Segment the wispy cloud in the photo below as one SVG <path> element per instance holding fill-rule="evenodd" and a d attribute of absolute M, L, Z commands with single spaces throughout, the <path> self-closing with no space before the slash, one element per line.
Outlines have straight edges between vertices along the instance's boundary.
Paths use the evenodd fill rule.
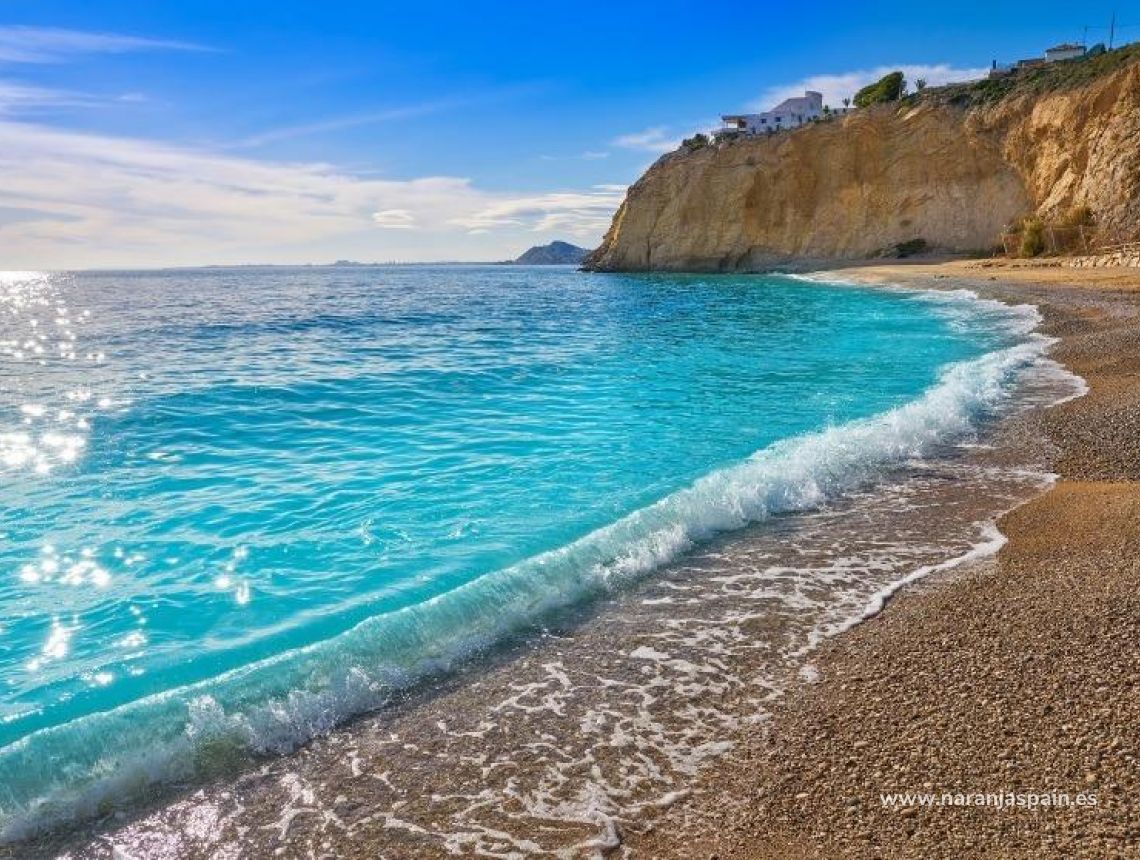
<path fill-rule="evenodd" d="M 110 53 L 123 53 L 135 51 L 161 50 L 200 51 L 213 49 L 182 41 L 141 37 L 122 34 L 42 27 L 11 25 L 0 25 L 0 62 L 13 63 L 50 63 L 61 62 L 81 54 Z"/>
<path fill-rule="evenodd" d="M 708 119 L 667 126 L 663 125 L 651 127 L 638 132 L 624 134 L 611 141 L 611 145 L 620 148 L 657 154 L 670 152 L 678 148 L 684 139 L 698 133 L 706 133 L 717 125 L 715 120 Z"/>
<path fill-rule="evenodd" d="M 375 111 L 357 113 L 272 129 L 249 137 L 235 144 L 233 148 L 255 148 L 280 141 L 362 126 L 419 117 L 440 112 L 456 105 L 454 101 L 442 100 Z"/>
<path fill-rule="evenodd" d="M 576 161 L 580 160 L 585 161 L 590 161 L 603 160 L 609 158 L 611 153 L 603 150 L 588 150 L 575 154 L 566 154 L 562 155 L 542 154 L 536 157 L 542 161 L 555 162 Z"/>
<path fill-rule="evenodd" d="M 397 180 L 358 176 L 326 165 L 276 162 L 176 147 L 149 141 L 72 132 L 26 123 L 0 121 L 0 206 L 26 214 L 0 224 L 0 257 L 7 265 L 58 268 L 106 265 L 141 265 L 262 260 L 298 261 L 366 254 L 368 258 L 437 259 L 442 256 L 496 257 L 526 234 L 540 232 L 595 241 L 604 230 L 625 189 L 614 187 L 520 195 L 477 188 L 468 178 L 436 176 Z"/>
<path fill-rule="evenodd" d="M 86 107 L 97 103 L 96 99 L 88 95 L 61 90 L 30 85 L 12 81 L 0 80 L 0 116 L 11 115 L 32 110 L 66 107 Z"/>
<path fill-rule="evenodd" d="M 558 192 L 493 200 L 476 211 L 461 217 L 451 219 L 450 223 L 463 227 L 472 233 L 510 227 L 529 229 L 536 232 L 549 231 L 561 231 L 578 237 L 593 236 L 604 232 L 614 211 L 620 203 L 625 189 L 615 191 L 613 186 L 605 186 L 584 192 Z"/>
<path fill-rule="evenodd" d="M 389 209 L 372 213 L 372 220 L 377 226 L 387 229 L 413 229 L 416 225 L 415 215 L 411 211 L 404 209 Z"/>
<path fill-rule="evenodd" d="M 902 71 L 912 87 L 917 79 L 923 78 L 932 86 L 955 82 L 973 80 L 984 76 L 989 70 L 985 68 L 961 68 L 943 64 L 929 65 L 900 64 L 896 65 L 883 65 L 875 68 L 811 76 L 795 82 L 773 86 L 764 91 L 761 96 L 749 105 L 750 109 L 760 111 L 767 110 L 785 99 L 802 95 L 806 89 L 823 93 L 825 105 L 840 106 L 844 98 L 852 98 L 859 89 L 893 71 Z"/>
<path fill-rule="evenodd" d="M 547 85 L 538 81 L 509 86 L 490 88 L 477 92 L 456 94 L 409 104 L 373 110 L 365 110 L 293 124 L 267 130 L 248 137 L 230 146 L 235 149 L 255 148 L 276 142 L 357 127 L 416 118 L 500 102 L 533 94 L 542 90 Z"/>
<path fill-rule="evenodd" d="M 677 148 L 680 144 L 681 138 L 670 134 L 666 126 L 655 126 L 638 132 L 623 134 L 613 140 L 612 145 L 622 148 L 657 153 L 665 153 Z"/>

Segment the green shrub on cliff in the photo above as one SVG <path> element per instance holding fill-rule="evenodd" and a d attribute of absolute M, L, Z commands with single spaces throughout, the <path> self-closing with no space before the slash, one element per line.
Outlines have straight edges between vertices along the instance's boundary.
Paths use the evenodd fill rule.
<path fill-rule="evenodd" d="M 711 142 L 709 137 L 702 133 L 698 133 L 693 136 L 682 141 L 682 148 L 688 151 L 694 151 L 709 145 Z"/>
<path fill-rule="evenodd" d="M 855 107 L 862 108 L 875 104 L 898 101 L 905 88 L 905 79 L 902 71 L 895 71 L 884 76 L 875 83 L 865 86 L 857 92 L 854 98 Z"/>
<path fill-rule="evenodd" d="M 1093 50 L 1078 58 L 1015 70 L 995 78 L 984 78 L 978 81 L 927 88 L 920 94 L 924 99 L 934 103 L 949 104 L 965 108 L 998 102 L 1005 98 L 1023 95 L 1035 95 L 1075 88 L 1112 73 L 1129 64 L 1140 60 L 1140 43 L 1134 43 L 1111 51 Z"/>

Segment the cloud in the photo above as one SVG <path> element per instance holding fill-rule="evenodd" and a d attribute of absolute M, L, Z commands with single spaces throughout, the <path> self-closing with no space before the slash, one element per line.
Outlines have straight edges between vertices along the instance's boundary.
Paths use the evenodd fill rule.
<path fill-rule="evenodd" d="M 274 129 L 249 137 L 237 143 L 234 148 L 254 148 L 284 140 L 367 125 L 418 117 L 437 113 L 456 106 L 457 102 L 443 100 L 436 102 L 429 102 L 376 111 L 357 113 Z"/>
<path fill-rule="evenodd" d="M 37 109 L 67 107 L 86 107 L 98 103 L 97 99 L 87 95 L 67 91 L 24 84 L 0 79 L 0 116 Z"/>
<path fill-rule="evenodd" d="M 601 151 L 587 150 L 575 155 L 560 155 L 542 154 L 538 155 L 538 160 L 551 162 L 558 161 L 583 160 L 587 161 L 608 159 L 611 153 L 607 151 Z"/>
<path fill-rule="evenodd" d="M 683 123 L 676 126 L 684 130 L 679 132 L 674 130 L 675 126 L 653 126 L 642 131 L 622 135 L 611 141 L 611 145 L 621 148 L 658 154 L 670 152 L 677 149 L 684 139 L 699 133 L 707 133 L 719 124 L 716 120 L 707 119 L 694 122 Z"/>
<path fill-rule="evenodd" d="M 149 50 L 205 51 L 211 48 L 180 41 L 139 37 L 113 33 L 83 31 L 57 28 L 11 25 L 1 25 L 0 30 L 0 62 L 15 63 L 53 63 L 63 61 L 76 55 L 98 53 L 120 53 Z"/>
<path fill-rule="evenodd" d="M 40 64 L 61 62 L 81 54 L 100 53 L 119 53 L 142 50 L 185 50 L 202 51 L 211 49 L 183 42 L 145 38 L 108 33 L 24 26 L 0 25 L 0 64 Z M 9 79 L 0 79 L 0 117 L 41 110 L 81 107 L 88 108 L 113 102 L 134 103 L 145 101 L 147 96 L 137 92 L 125 93 L 117 97 L 105 97 L 27 84 Z"/>
<path fill-rule="evenodd" d="M 432 176 L 399 180 L 359 176 L 328 165 L 268 161 L 135 139 L 66 131 L 35 124 L 0 120 L 0 206 L 22 215 L 0 224 L 0 257 L 8 267 L 75 268 L 98 266 L 139 266 L 261 261 L 302 262 L 348 256 L 359 259 L 494 259 L 535 231 L 595 240 L 605 231 L 625 189 L 620 187 L 519 194 L 481 189 L 464 177 Z"/>
<path fill-rule="evenodd" d="M 514 85 L 487 89 L 478 92 L 450 95 L 436 99 L 388 108 L 362 111 L 305 122 L 264 131 L 233 144 L 231 148 L 254 148 L 284 140 L 375 124 L 417 118 L 481 105 L 492 104 L 534 94 L 542 90 L 545 85 L 540 83 L 522 83 Z"/>
<path fill-rule="evenodd" d="M 116 106 L 138 105 L 150 101 L 144 93 L 131 92 L 110 96 L 38 86 L 0 77 L 0 119 L 7 118 L 42 116 L 46 113 L 57 113 L 69 109 L 79 109 L 87 111 L 97 108 Z"/>
<path fill-rule="evenodd" d="M 404 209 L 390 209 L 372 213 L 372 220 L 377 226 L 388 229 L 413 229 L 416 225 L 416 219 L 411 211 Z"/>
<path fill-rule="evenodd" d="M 559 192 L 517 197 L 509 197 L 491 202 L 471 214 L 452 219 L 450 223 L 467 229 L 470 233 L 508 227 L 528 229 L 535 232 L 559 231 L 581 237 L 598 235 L 604 232 L 625 191 L 624 186 L 619 193 L 611 188 L 595 189 L 584 192 Z"/>
<path fill-rule="evenodd" d="M 988 74 L 988 68 L 957 68 L 947 64 L 927 65 L 882 65 L 873 69 L 857 70 L 833 74 L 814 75 L 793 83 L 778 85 L 768 89 L 755 101 L 748 106 L 750 110 L 765 111 L 788 98 L 802 96 L 806 89 L 823 93 L 825 105 L 841 106 L 843 98 L 852 98 L 859 89 L 893 71 L 901 70 L 912 88 L 916 79 L 923 78 L 932 86 L 977 79 Z"/>
<path fill-rule="evenodd" d="M 664 153 L 676 149 L 680 144 L 681 138 L 669 134 L 666 126 L 655 126 L 639 132 L 625 134 L 613 139 L 612 145 L 623 148 L 658 153 Z"/>

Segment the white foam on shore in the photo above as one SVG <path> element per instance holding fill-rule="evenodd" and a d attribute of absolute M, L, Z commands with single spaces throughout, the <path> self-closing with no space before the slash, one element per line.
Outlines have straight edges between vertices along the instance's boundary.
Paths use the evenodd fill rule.
<path fill-rule="evenodd" d="M 979 310 L 987 321 L 1002 325 L 1009 333 L 1026 337 L 1040 346 L 1040 356 L 1033 364 L 1033 381 L 1044 391 L 1039 398 L 1026 397 L 1026 406 L 1056 406 L 1088 394 L 1089 386 L 1084 379 L 1046 356 L 1058 339 L 1035 333 L 1043 318 L 1037 307 L 1030 304 L 1013 305 L 994 299 L 982 298 L 974 291 L 963 288 L 916 289 L 893 283 L 868 285 L 840 279 L 829 272 L 816 275 L 790 275 L 796 279 L 835 286 L 856 286 L 907 292 L 946 311 L 952 327 L 966 329 L 977 328 Z M 790 659 L 801 658 L 817 648 L 822 641 L 839 635 L 880 614 L 894 595 L 906 587 L 930 576 L 973 564 L 995 556 L 1008 541 L 993 521 L 976 524 L 980 531 L 980 539 L 966 552 L 934 564 L 923 565 L 874 593 L 859 612 L 813 630 L 803 648 L 790 655 Z M 1059 476 L 1049 473 L 1039 473 L 1042 493 L 1054 484 Z"/>
<path fill-rule="evenodd" d="M 1090 391 L 1086 380 L 1046 356 L 1057 339 L 1035 333 L 1043 318 L 1036 307 L 1028 304 L 1011 305 L 992 299 L 983 299 L 974 292 L 964 288 L 917 290 L 896 284 L 874 284 L 875 288 L 904 291 L 951 312 L 950 322 L 953 327 L 971 328 L 979 322 L 972 311 L 983 310 L 987 316 L 1009 312 L 1005 320 L 1008 332 L 1026 336 L 1040 346 L 1040 357 L 1034 362 L 1032 383 L 1044 391 L 1039 397 L 1026 396 L 1024 406 L 1056 406 L 1084 396 Z M 933 564 L 922 565 L 870 595 L 860 610 L 838 620 L 820 625 L 810 632 L 803 647 L 786 656 L 793 663 L 800 661 L 816 650 L 823 641 L 836 637 L 881 614 L 891 599 L 900 591 L 931 576 L 970 566 L 996 556 L 1008 540 L 998 528 L 995 520 L 977 523 L 981 538 L 965 552 Z M 826 272 L 820 276 L 792 275 L 797 279 L 836 286 L 870 286 L 838 279 Z M 813 663 L 803 663 L 798 674 L 803 683 L 817 683 L 821 676 Z M 1049 473 L 1039 473 L 1042 493 L 1055 483 L 1059 476 Z"/>
<path fill-rule="evenodd" d="M 1006 543 L 1007 539 L 992 522 L 978 523 L 982 536 L 981 540 L 964 553 L 937 563 L 920 566 L 903 577 L 888 584 L 870 596 L 861 610 L 843 619 L 812 631 L 804 648 L 790 656 L 793 660 L 814 651 L 823 640 L 837 636 L 878 615 L 884 610 L 889 600 L 902 589 L 934 574 L 950 571 L 995 556 Z"/>
<path fill-rule="evenodd" d="M 969 438 L 983 422 L 1009 406 L 1015 385 L 1027 373 L 1054 372 L 1057 366 L 1045 357 L 1051 340 L 1029 332 L 1040 315 L 996 304 L 984 310 L 1005 321 L 1021 342 L 945 368 L 938 382 L 917 399 L 879 415 L 775 443 L 743 462 L 708 474 L 687 487 L 563 547 L 490 574 L 421 604 L 367 620 L 341 635 L 196 684 L 34 733 L 0 750 L 0 839 L 19 839 L 64 820 L 96 814 L 108 806 L 140 797 L 156 782 L 190 778 L 223 760 L 254 752 L 285 752 L 357 714 L 383 705 L 394 692 L 426 676 L 456 667 L 469 655 L 541 619 L 547 612 L 578 602 L 654 570 L 704 540 L 778 514 L 810 510 L 845 493 L 885 478 L 896 468 L 947 443 Z M 877 596 L 879 609 L 892 591 L 940 567 L 913 573 Z M 963 292 L 945 300 L 957 312 L 981 301 Z"/>

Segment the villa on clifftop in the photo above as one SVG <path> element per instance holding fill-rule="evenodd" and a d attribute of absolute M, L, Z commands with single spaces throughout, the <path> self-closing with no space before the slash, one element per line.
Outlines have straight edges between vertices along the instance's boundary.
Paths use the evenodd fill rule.
<path fill-rule="evenodd" d="M 1091 56 L 1104 51 L 1104 45 L 1095 46 L 1091 49 L 1087 49 L 1084 45 L 1073 43 L 1063 43 L 1046 49 L 1043 57 L 1022 59 L 1012 64 L 1003 64 L 994 59 L 988 77 L 993 78 L 1002 77 L 1024 69 L 1029 69 L 1067 60 L 1081 58 L 1087 54 Z"/>
<path fill-rule="evenodd" d="M 817 120 L 825 116 L 822 93 L 814 91 L 806 91 L 803 97 L 788 98 L 767 112 L 755 114 L 729 115 L 721 116 L 725 126 L 714 133 L 719 138 L 741 135 L 755 135 L 776 132 L 785 129 L 792 129 Z M 836 109 L 828 107 L 826 115 L 843 115 L 850 110 L 846 107 Z"/>

